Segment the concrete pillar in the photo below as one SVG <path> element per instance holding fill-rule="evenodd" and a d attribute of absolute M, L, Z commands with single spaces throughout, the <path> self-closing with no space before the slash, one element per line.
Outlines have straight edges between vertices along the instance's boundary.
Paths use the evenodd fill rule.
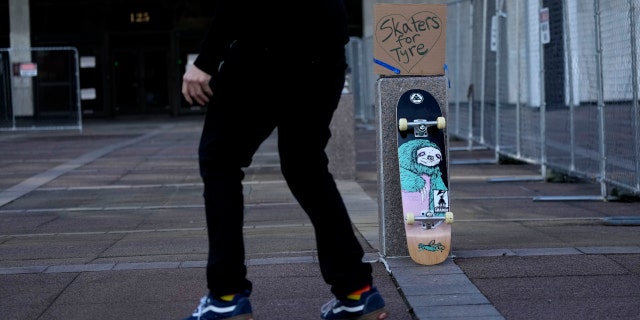
<path fill-rule="evenodd" d="M 380 78 L 376 84 L 376 127 L 378 139 L 376 149 L 377 154 L 379 195 L 378 199 L 379 205 L 379 215 L 381 254 L 386 257 L 409 256 L 405 233 L 401 197 L 401 191 L 399 177 L 399 168 L 397 154 L 397 140 L 396 105 L 402 94 L 411 89 L 422 89 L 432 94 L 440 106 L 445 108 L 443 115 L 446 119 L 448 102 L 447 91 L 447 79 L 443 76 L 419 76 L 413 77 L 404 76 L 400 77 L 390 77 Z"/>
<path fill-rule="evenodd" d="M 12 50 L 10 53 L 10 61 L 11 65 L 21 62 L 32 62 L 30 34 L 30 8 L 28 0 L 9 0 L 10 39 L 10 47 Z M 33 81 L 31 77 L 23 77 L 12 75 L 12 92 L 13 112 L 14 116 L 32 116 L 34 112 Z"/>
<path fill-rule="evenodd" d="M 332 136 L 326 149 L 327 155 L 329 159 L 329 168 L 335 179 L 348 180 L 352 180 L 356 178 L 355 126 L 354 96 L 350 91 L 342 94 L 338 108 L 334 113 L 330 127 Z"/>

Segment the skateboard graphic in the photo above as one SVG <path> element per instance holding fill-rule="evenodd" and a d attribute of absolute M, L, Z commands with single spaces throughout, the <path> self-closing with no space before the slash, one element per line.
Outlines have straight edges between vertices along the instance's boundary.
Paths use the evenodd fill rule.
<path fill-rule="evenodd" d="M 410 255 L 415 262 L 425 265 L 434 265 L 442 262 L 449 256 L 451 243 L 451 227 L 454 215 L 450 212 L 449 193 L 448 158 L 445 127 L 446 123 L 441 107 L 435 98 L 425 90 L 412 89 L 405 92 L 399 99 L 396 110 L 398 130 L 397 138 L 401 196 L 406 238 Z"/>

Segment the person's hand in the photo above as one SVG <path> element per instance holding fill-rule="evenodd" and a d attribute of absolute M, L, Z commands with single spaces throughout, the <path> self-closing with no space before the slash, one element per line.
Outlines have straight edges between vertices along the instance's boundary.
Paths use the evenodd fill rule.
<path fill-rule="evenodd" d="M 209 85 L 209 83 L 211 76 L 194 65 L 190 65 L 183 76 L 182 89 L 182 93 L 185 99 L 189 104 L 193 104 L 194 101 L 201 105 L 205 105 L 213 94 L 213 92 Z"/>

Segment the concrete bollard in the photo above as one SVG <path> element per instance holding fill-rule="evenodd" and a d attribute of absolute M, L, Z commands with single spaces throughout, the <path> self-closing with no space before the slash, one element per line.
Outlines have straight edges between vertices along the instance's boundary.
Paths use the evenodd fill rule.
<path fill-rule="evenodd" d="M 376 127 L 378 139 L 376 145 L 378 172 L 379 195 L 378 199 L 380 234 L 380 253 L 385 257 L 409 256 L 405 233 L 401 197 L 397 151 L 397 135 L 398 129 L 396 121 L 396 105 L 402 94 L 411 89 L 423 89 L 432 94 L 441 107 L 444 106 L 443 115 L 446 119 L 448 102 L 447 91 L 447 78 L 443 76 L 404 76 L 400 77 L 383 77 L 378 80 L 376 86 Z"/>
<path fill-rule="evenodd" d="M 349 93 L 343 93 L 340 100 L 338 108 L 334 113 L 330 127 L 332 136 L 327 146 L 326 151 L 329 161 L 329 169 L 335 179 L 344 180 L 353 180 L 356 176 L 355 128 L 355 122 L 354 101 L 353 94 Z"/>

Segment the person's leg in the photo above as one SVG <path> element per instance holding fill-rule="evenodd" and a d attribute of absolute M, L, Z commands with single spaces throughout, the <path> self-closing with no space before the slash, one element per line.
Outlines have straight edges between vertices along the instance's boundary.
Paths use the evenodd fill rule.
<path fill-rule="evenodd" d="M 215 91 L 208 108 L 199 147 L 199 156 L 200 172 L 204 185 L 204 197 L 209 246 L 207 269 L 207 282 L 211 295 L 218 296 L 251 291 L 251 282 L 246 279 L 245 252 L 243 238 L 243 219 L 244 209 L 242 183 L 245 174 L 242 169 L 250 165 L 253 155 L 262 142 L 269 136 L 275 127 L 266 107 L 251 99 L 245 99 L 247 90 L 244 86 L 245 76 L 242 70 L 238 70 L 231 64 L 220 74 L 220 83 Z"/>
<path fill-rule="evenodd" d="M 332 293 L 339 299 L 344 299 L 350 293 L 372 283 L 371 264 L 361 262 L 364 252 L 356 237 L 347 211 L 333 178 L 328 169 L 328 158 L 324 150 L 331 135 L 329 127 L 333 114 L 338 104 L 344 84 L 344 64 L 315 64 L 303 67 L 306 81 L 298 81 L 287 90 L 288 99 L 282 102 L 284 108 L 281 112 L 282 121 L 278 121 L 278 137 L 281 166 L 282 172 L 293 194 L 308 215 L 314 227 L 321 271 L 324 279 L 331 287 Z"/>

